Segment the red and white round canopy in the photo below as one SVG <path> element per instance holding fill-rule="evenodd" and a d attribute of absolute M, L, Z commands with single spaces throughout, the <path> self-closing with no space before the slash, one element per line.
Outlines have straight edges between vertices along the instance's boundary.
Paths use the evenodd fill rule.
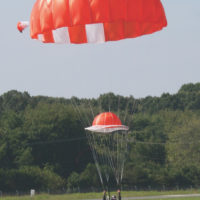
<path fill-rule="evenodd" d="M 127 38 L 132 38 L 151 33 L 161 30 L 163 27 L 167 26 L 167 22 L 163 6 L 159 0 L 37 0 L 32 10 L 30 20 L 30 30 L 31 38 L 40 40 L 46 43 L 96 43 L 119 40 Z"/>
<path fill-rule="evenodd" d="M 116 114 L 115 114 L 111 112 L 105 112 L 96 116 L 93 121 L 92 126 L 85 128 L 85 130 L 88 130 L 93 132 L 108 133 L 119 130 L 127 130 L 130 128 L 122 124 L 121 121 Z"/>

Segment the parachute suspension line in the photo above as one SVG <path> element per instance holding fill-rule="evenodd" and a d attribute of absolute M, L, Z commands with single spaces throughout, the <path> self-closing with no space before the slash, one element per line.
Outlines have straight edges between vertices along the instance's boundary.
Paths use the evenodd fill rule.
<path fill-rule="evenodd" d="M 89 101 L 89 105 L 93 118 L 95 117 L 94 114 L 93 110 Z"/>
<path fill-rule="evenodd" d="M 131 110 L 131 114 L 130 112 L 131 116 L 130 119 L 128 123 L 128 126 L 130 126 L 130 124 L 133 120 L 133 112 L 134 114 L 136 107 L 137 109 L 137 102 L 134 98 L 133 101 L 134 99 L 133 104 Z"/>
<path fill-rule="evenodd" d="M 107 158 L 106 153 L 106 146 L 103 140 L 104 138 L 105 140 L 106 136 L 102 134 L 97 133 L 93 133 L 92 135 L 93 137 L 93 141 L 94 143 L 96 156 L 99 161 L 99 164 L 105 167 L 108 165 L 106 159 Z M 105 173 L 103 169 L 101 173 L 102 175 L 103 173 L 104 172 L 107 183 L 108 185 L 109 181 L 109 176 L 108 169 L 107 170 L 106 168 Z"/>
<path fill-rule="evenodd" d="M 123 154 L 120 155 L 121 159 L 120 157 L 121 161 L 121 163 L 120 170 L 121 168 L 120 175 L 119 174 L 120 177 L 120 184 L 122 182 L 123 168 L 124 168 L 125 156 L 123 156 Z M 123 148 L 123 151 L 127 151 L 126 150 L 124 147 L 124 146 L 126 142 L 124 138 L 126 134 L 127 135 L 126 133 L 122 132 L 121 145 L 120 146 L 122 150 Z"/>
<path fill-rule="evenodd" d="M 124 152 L 126 152 L 127 148 L 127 133 L 126 133 L 116 132 L 118 133 L 104 134 L 94 133 L 90 133 L 90 141 L 91 148 L 93 152 L 94 159 L 97 166 L 99 175 L 101 179 L 101 182 L 103 182 L 103 177 L 104 175 L 106 179 L 106 183 L 109 184 L 109 172 L 107 167 L 105 166 L 110 166 L 113 172 L 118 186 L 120 186 L 121 182 L 122 182 L 124 165 L 125 160 L 125 156 L 123 156 Z M 101 169 L 101 168 L 100 166 L 104 166 L 107 168 Z"/>
<path fill-rule="evenodd" d="M 118 101 L 118 105 L 117 114 L 120 119 L 120 111 L 119 113 L 120 107 L 119 109 L 120 105 L 120 97 L 119 95 Z"/>
<path fill-rule="evenodd" d="M 123 175 L 125 160 L 126 159 L 125 155 L 127 155 L 128 147 L 128 135 L 125 131 L 123 134 L 125 138 L 124 140 L 125 142 L 124 146 L 125 144 L 125 150 L 124 148 L 125 152 L 126 153 L 122 154 L 123 158 L 122 168 L 121 173 L 121 183 L 123 179 Z"/>
<path fill-rule="evenodd" d="M 129 99 L 126 105 L 125 113 L 124 118 L 124 123 L 126 123 L 126 120 L 129 106 L 131 99 Z"/>
<path fill-rule="evenodd" d="M 117 165 L 118 177 L 118 181 L 119 181 L 120 167 L 119 161 L 121 160 L 119 157 L 119 132 L 117 132 Z M 118 182 L 118 184 L 119 184 L 119 183 Z"/>
<path fill-rule="evenodd" d="M 110 158 L 111 158 L 111 154 L 112 155 L 110 151 L 110 145 L 109 140 L 110 134 L 107 134 L 103 136 L 104 140 L 103 140 L 105 155 L 104 153 L 105 157 L 105 162 L 104 164 L 107 169 L 106 168 L 107 178 L 107 184 L 109 184 L 109 173 L 108 166 L 110 166 L 113 171 L 114 169 L 114 165 Z M 106 156 L 106 154 L 109 154 L 109 156 Z"/>
<path fill-rule="evenodd" d="M 99 175 L 102 186 L 104 189 L 104 184 L 101 171 L 97 158 L 97 155 L 94 148 L 93 144 L 93 140 L 91 136 L 91 134 L 94 134 L 92 133 L 86 132 L 87 138 L 88 136 L 89 145 L 91 149 L 95 164 L 97 169 L 98 175 Z"/>
<path fill-rule="evenodd" d="M 117 163 L 117 178 L 118 180 L 117 185 L 119 185 L 121 181 L 120 182 L 121 169 L 122 171 L 121 166 L 122 166 L 121 162 L 123 162 L 122 153 L 124 150 L 122 147 L 123 138 L 122 136 L 124 135 L 119 135 L 119 131 L 117 134 L 117 160 L 118 158 Z"/>
<path fill-rule="evenodd" d="M 112 157 L 113 157 L 112 154 L 114 153 L 111 152 L 112 148 L 111 149 L 112 145 L 111 147 L 112 142 L 111 144 L 110 140 L 111 134 L 107 134 L 106 136 L 105 134 L 105 144 L 108 156 L 107 157 L 107 161 L 108 161 L 107 165 L 110 165 L 111 168 L 114 174 L 115 174 L 115 170 L 114 163 Z"/>
<path fill-rule="evenodd" d="M 101 149 L 102 151 L 101 152 L 104 168 L 105 168 L 104 171 L 107 183 L 108 185 L 109 183 L 109 172 L 107 167 L 106 166 L 106 165 L 108 162 L 107 156 L 102 156 L 105 155 L 106 151 L 105 138 L 107 137 L 105 135 L 102 137 L 103 136 L 99 136 L 99 140 L 101 140 L 102 145 L 103 143 L 103 148 Z"/>
<path fill-rule="evenodd" d="M 100 137 L 98 133 L 93 133 L 93 139 L 95 147 L 96 156 L 98 157 L 99 163 L 101 166 L 104 162 L 104 159 L 103 154 L 104 156 L 103 152 L 104 153 L 103 151 L 104 149 L 101 144 L 102 144 L 101 141 L 102 138 Z M 101 171 L 103 177 L 103 168 Z"/>
<path fill-rule="evenodd" d="M 118 142 L 117 149 L 118 163 L 117 161 L 118 165 L 118 186 L 120 183 L 120 179 L 121 169 L 121 165 L 120 160 L 122 163 L 121 152 L 120 154 L 121 151 L 120 150 L 124 151 L 122 150 L 124 149 L 120 148 L 119 142 L 120 144 L 120 139 L 122 142 L 122 138 L 119 137 L 119 133 L 117 133 L 117 138 L 118 136 L 117 140 L 118 138 L 117 144 Z"/>
<path fill-rule="evenodd" d="M 106 169 L 105 170 L 107 182 L 107 184 L 109 184 L 109 180 L 110 176 L 109 171 L 107 166 L 106 168 L 106 164 L 108 167 L 109 161 L 109 160 L 108 156 L 105 156 L 104 159 L 105 167 Z M 107 150 L 108 152 L 109 146 L 110 145 L 106 145 L 107 135 L 104 135 L 103 138 L 100 138 L 104 140 L 102 141 L 104 145 L 104 149 L 105 153 L 104 155 L 106 155 Z"/>
<path fill-rule="evenodd" d="M 100 167 L 98 162 L 97 155 L 94 148 L 92 144 L 93 143 L 92 141 L 93 139 L 91 137 L 90 132 L 89 134 L 86 130 L 86 135 L 88 139 L 89 144 L 93 157 L 97 170 L 100 180 L 101 183 L 103 188 L 104 188 L 104 184 L 101 171 Z M 77 113 L 80 120 L 83 126 L 84 127 L 88 126 L 89 122 L 87 115 L 86 118 L 84 117 L 82 117 L 82 113 L 83 113 L 85 112 L 81 112 L 80 108 L 79 107 L 76 103 L 74 100 L 74 103 L 71 99 L 73 109 L 74 109 L 76 113 Z M 90 104 L 91 111 L 93 115 L 93 111 Z M 84 120 L 81 119 L 86 119 L 88 121 L 88 125 L 87 122 Z"/>
<path fill-rule="evenodd" d="M 78 115 L 78 116 L 80 120 L 80 121 L 85 122 L 81 124 L 85 126 L 82 127 L 87 127 L 89 124 L 90 126 L 91 120 L 92 119 L 94 118 L 94 113 L 91 105 L 89 101 L 88 102 L 89 107 L 91 112 L 91 118 L 88 112 L 88 115 L 83 109 L 81 112 L 81 106 L 84 110 L 83 105 L 78 105 L 75 101 L 75 99 L 73 103 L 73 101 L 71 98 L 71 103 L 73 108 Z M 84 119 L 86 120 L 83 120 Z"/>
<path fill-rule="evenodd" d="M 71 103 L 73 108 L 75 112 L 76 113 L 77 113 L 79 119 L 83 127 L 86 127 L 87 125 L 87 123 L 83 120 L 80 110 L 76 104 L 76 102 L 73 103 L 73 101 L 71 98 Z"/>
<path fill-rule="evenodd" d="M 108 95 L 108 99 L 109 111 L 110 112 L 111 108 L 110 110 L 111 103 L 111 99 L 110 95 Z"/>
<path fill-rule="evenodd" d="M 78 109 L 78 113 L 79 113 L 81 118 L 84 122 L 85 126 L 88 126 L 89 122 L 88 118 L 87 117 L 86 115 L 85 117 L 85 112 L 83 111 L 81 111 L 80 107 L 81 109 L 80 105 L 78 105 L 74 100 L 74 104 L 75 104 L 77 111 Z"/>
<path fill-rule="evenodd" d="M 87 126 L 89 126 L 91 122 L 92 121 L 88 118 L 90 118 L 89 115 L 90 114 L 86 114 L 88 113 L 83 110 L 82 113 L 83 113 L 85 118 L 87 122 Z M 83 106 L 82 107 L 81 105 L 82 109 L 84 109 Z"/>
<path fill-rule="evenodd" d="M 102 107 L 100 98 L 97 100 L 99 109 L 99 113 L 102 113 L 103 110 Z"/>
<path fill-rule="evenodd" d="M 120 136 L 119 134 L 119 130 L 117 133 L 117 170 L 118 184 L 117 182 L 118 186 L 119 187 L 122 181 L 123 168 L 124 162 L 123 155 L 120 150 L 124 151 L 123 150 L 122 145 L 122 141 L 125 139 L 122 137 L 123 138 L 118 137 Z M 120 97 L 119 95 L 118 102 L 118 109 L 117 114 L 118 112 L 118 116 L 120 119 Z M 124 122 L 125 124 L 125 119 Z M 123 134 L 121 135 L 123 136 Z M 120 144 L 121 142 L 121 146 Z"/>
<path fill-rule="evenodd" d="M 107 141 L 108 150 L 109 158 L 108 156 L 109 160 L 109 161 L 112 171 L 114 174 L 115 176 L 115 164 L 113 156 L 114 151 L 113 150 L 113 146 L 112 145 L 114 141 L 112 142 L 111 143 L 112 139 L 112 134 L 111 132 L 108 136 Z"/>
<path fill-rule="evenodd" d="M 133 120 L 134 115 L 133 115 L 135 111 L 136 107 L 137 109 L 138 104 L 136 100 L 134 99 L 131 111 L 131 114 L 130 112 L 131 116 L 129 122 L 127 124 L 130 128 L 130 125 Z"/>
<path fill-rule="evenodd" d="M 112 134 L 113 139 L 112 142 L 113 140 L 112 144 L 113 148 L 112 146 L 113 152 L 113 159 L 116 167 L 115 168 L 115 176 L 117 184 L 118 184 L 118 180 L 119 182 L 118 177 L 118 171 L 117 167 L 118 169 L 117 158 L 117 145 L 114 145 L 118 142 L 116 141 L 117 133 L 117 132 L 116 132 Z"/>
<path fill-rule="evenodd" d="M 116 182 L 118 187 L 120 187 L 122 182 L 124 169 L 125 159 L 127 152 L 128 133 L 125 131 L 119 131 L 121 130 L 109 133 L 89 132 L 86 131 L 86 135 L 87 135 L 90 147 L 100 180 L 103 188 L 109 187 L 110 175 L 112 174 Z M 84 105 L 89 107 L 90 113 L 95 119 L 96 112 L 100 111 L 100 113 L 105 112 L 108 108 L 110 112 L 111 108 L 117 112 L 118 118 L 121 114 L 121 116 L 125 121 L 130 119 L 129 114 L 135 109 L 132 107 L 130 112 L 130 102 L 132 106 L 132 104 L 132 99 L 128 99 L 124 112 L 120 110 L 120 103 L 121 99 L 119 95 L 114 104 L 118 107 L 111 107 L 112 100 L 109 95 L 106 102 L 102 102 L 102 98 L 98 98 L 96 108 L 92 106 L 93 104 L 89 101 L 84 102 L 83 105 L 76 106 L 79 114 L 81 117 L 85 116 L 84 118 L 86 122 L 84 123 L 89 123 L 90 117 L 87 112 L 85 113 L 81 113 L 81 110 L 84 111 Z M 102 120 L 106 120 L 107 112 L 106 111 L 105 118 Z M 102 121 L 102 123 L 106 124 L 106 121 Z M 115 119 L 111 116 L 113 121 Z M 91 125 L 91 120 L 90 123 Z"/>
<path fill-rule="evenodd" d="M 112 153 L 111 159 L 112 159 L 113 164 L 114 168 L 113 166 L 114 170 L 113 173 L 114 173 L 116 181 L 118 184 L 117 171 L 117 162 L 115 152 L 117 152 L 116 147 L 115 143 L 116 145 L 116 136 L 115 138 L 116 131 L 114 134 L 113 132 L 110 136 L 110 143 L 112 147 L 111 151 L 112 150 L 111 154 Z"/>

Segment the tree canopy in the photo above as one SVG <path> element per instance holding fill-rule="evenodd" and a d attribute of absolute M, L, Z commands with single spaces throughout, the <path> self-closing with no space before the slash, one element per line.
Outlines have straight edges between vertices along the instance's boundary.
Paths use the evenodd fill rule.
<path fill-rule="evenodd" d="M 177 184 L 181 186 L 196 186 L 200 184 L 199 176 L 200 174 L 200 161 L 199 157 L 200 147 L 200 83 L 193 84 L 184 84 L 176 94 L 163 93 L 160 97 L 154 97 L 148 96 L 144 98 L 137 99 L 132 96 L 125 97 L 111 93 L 103 94 L 97 98 L 89 99 L 80 99 L 74 96 L 70 99 L 39 96 L 31 96 L 26 92 L 21 92 L 13 90 L 5 93 L 0 96 L 0 190 L 10 191 L 15 190 L 26 190 L 32 188 L 50 189 L 55 190 L 65 188 L 70 190 L 74 188 L 101 187 L 85 133 L 84 128 L 84 122 L 91 111 L 91 109 L 98 112 L 100 109 L 107 110 L 111 110 L 115 112 L 121 111 L 120 116 L 127 116 L 127 121 L 130 128 L 130 132 L 127 157 L 125 165 L 123 187 L 129 187 L 133 186 L 142 187 L 147 187 L 176 186 Z M 81 111 L 85 115 L 77 115 L 77 111 Z"/>

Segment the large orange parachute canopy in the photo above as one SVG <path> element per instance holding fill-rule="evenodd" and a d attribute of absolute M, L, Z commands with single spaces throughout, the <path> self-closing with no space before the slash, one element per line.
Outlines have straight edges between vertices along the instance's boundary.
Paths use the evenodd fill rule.
<path fill-rule="evenodd" d="M 30 20 L 30 34 L 32 39 L 37 39 L 45 43 L 74 43 L 78 44 L 83 43 L 99 43 L 109 41 L 114 41 L 129 38 L 133 38 L 158 31 L 167 26 L 167 22 L 163 6 L 159 0 L 37 0 L 32 10 Z M 21 32 L 27 27 L 27 23 L 19 22 L 18 24 L 18 28 Z"/>

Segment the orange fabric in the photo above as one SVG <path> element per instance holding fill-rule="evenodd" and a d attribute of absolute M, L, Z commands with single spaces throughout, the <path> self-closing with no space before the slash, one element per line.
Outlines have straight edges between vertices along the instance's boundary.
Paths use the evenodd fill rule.
<path fill-rule="evenodd" d="M 114 22 L 118 20 L 122 20 L 122 19 L 126 20 L 127 8 L 127 0 L 118 0 L 116 4 L 116 0 L 109 0 L 110 18 L 110 22 Z"/>
<path fill-rule="evenodd" d="M 91 14 L 92 22 L 95 23 L 104 22 L 109 21 L 109 4 L 108 0 L 89 0 L 91 9 Z"/>
<path fill-rule="evenodd" d="M 70 42 L 73 43 L 78 44 L 82 43 L 86 43 L 87 41 L 86 35 L 85 26 L 83 26 L 79 25 L 81 26 L 69 27 L 68 29 L 70 38 Z"/>
<path fill-rule="evenodd" d="M 91 21 L 90 8 L 89 1 L 87 0 L 70 0 L 69 2 L 70 10 L 72 25 L 72 26 L 79 25 L 89 24 L 93 21 Z"/>
<path fill-rule="evenodd" d="M 105 40 L 107 41 L 111 41 L 123 39 L 124 37 L 124 23 L 122 22 L 117 22 L 115 23 L 104 23 L 104 24 Z"/>
<path fill-rule="evenodd" d="M 65 1 L 67 0 L 60 0 L 58 1 L 53 1 L 52 4 L 52 15 L 54 27 L 55 29 L 63 27 L 67 27 L 67 26 L 71 25 L 71 21 L 69 11 L 70 13 L 69 8 L 69 0 Z"/>
<path fill-rule="evenodd" d="M 70 40 L 74 43 L 80 43 L 87 42 L 87 39 L 85 37 L 85 32 L 83 26 L 87 24 L 100 23 L 104 23 L 106 41 L 123 39 L 129 37 L 135 37 L 146 34 L 149 34 L 160 30 L 167 25 L 167 21 L 165 15 L 164 9 L 160 1 L 161 0 L 50 0 L 37 0 L 32 10 L 30 21 L 30 25 L 31 35 L 32 38 L 37 38 L 38 34 L 42 34 L 63 27 L 69 27 L 70 33 Z M 71 34 L 75 32 L 75 35 Z"/>
<path fill-rule="evenodd" d="M 44 41 L 42 42 L 47 43 L 54 43 L 54 41 L 53 37 L 52 32 L 47 32 L 43 34 L 43 37 Z"/>
<path fill-rule="evenodd" d="M 40 7 L 40 21 L 41 31 L 44 32 L 51 30 L 55 27 L 53 25 L 52 14 L 51 10 L 52 6 L 52 1 L 42 1 L 42 3 Z"/>
<path fill-rule="evenodd" d="M 118 116 L 111 112 L 104 112 L 106 113 L 102 113 L 96 116 L 94 120 L 92 125 L 94 126 L 97 125 L 122 125 L 122 124 L 119 118 L 118 117 Z"/>
<path fill-rule="evenodd" d="M 36 1 L 36 2 L 32 10 L 30 21 L 30 26 L 31 36 L 33 39 L 36 38 L 38 34 L 42 34 L 41 28 L 40 25 L 40 15 L 39 4 L 38 6 L 39 2 L 40 1 Z"/>

